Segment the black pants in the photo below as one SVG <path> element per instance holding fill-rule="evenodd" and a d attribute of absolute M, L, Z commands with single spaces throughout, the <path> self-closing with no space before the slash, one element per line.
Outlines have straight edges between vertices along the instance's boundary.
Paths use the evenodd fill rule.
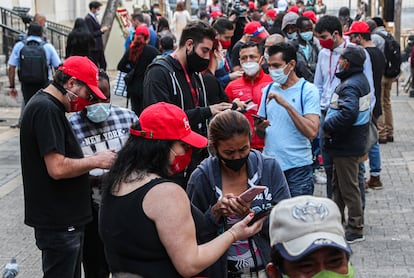
<path fill-rule="evenodd" d="M 60 231 L 35 228 L 36 245 L 42 251 L 42 267 L 44 274 L 43 278 L 81 278 L 81 267 L 82 249 L 84 234 L 83 226 L 82 228 L 73 228 Z"/>
<path fill-rule="evenodd" d="M 105 278 L 109 277 L 109 271 L 104 252 L 104 246 L 98 232 L 98 208 L 94 205 L 92 208 L 92 214 L 93 218 L 92 222 L 86 225 L 85 230 L 85 236 L 83 254 L 83 265 L 85 274 L 85 278 Z"/>

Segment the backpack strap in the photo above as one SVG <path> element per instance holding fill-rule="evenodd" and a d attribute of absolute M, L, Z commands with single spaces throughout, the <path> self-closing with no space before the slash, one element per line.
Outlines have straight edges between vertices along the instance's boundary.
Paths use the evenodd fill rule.
<path fill-rule="evenodd" d="M 174 70 L 171 65 L 166 59 L 165 57 L 161 57 L 161 58 L 155 60 L 153 64 L 154 65 L 160 65 L 166 68 L 167 68 L 170 73 L 174 72 Z"/>
<path fill-rule="evenodd" d="M 307 82 L 305 79 L 301 86 L 300 101 L 302 114 L 303 116 L 303 91 L 304 87 Z M 265 93 L 265 99 L 267 99 L 269 93 L 271 88 L 275 82 L 271 82 L 273 83 L 270 83 Z M 265 112 L 265 118 L 267 118 L 267 107 L 266 105 L 264 106 Z"/>
<path fill-rule="evenodd" d="M 303 106 L 303 91 L 305 83 L 307 83 L 307 82 L 305 79 L 301 86 L 300 100 L 302 115 L 302 117 L 304 113 L 303 108 L 304 104 Z"/>
<path fill-rule="evenodd" d="M 265 100 L 266 101 L 269 93 L 271 88 L 275 82 L 271 82 L 268 86 L 268 87 L 265 93 Z M 265 111 L 265 118 L 267 118 L 267 107 L 266 102 L 265 103 L 264 107 Z"/>

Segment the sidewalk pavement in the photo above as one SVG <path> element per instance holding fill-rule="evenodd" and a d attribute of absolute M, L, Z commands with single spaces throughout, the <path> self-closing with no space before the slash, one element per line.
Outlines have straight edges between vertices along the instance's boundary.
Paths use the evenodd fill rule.
<path fill-rule="evenodd" d="M 366 195 L 365 224 L 365 233 L 366 241 L 351 245 L 353 252 L 351 260 L 356 270 L 356 277 L 402 277 L 414 277 L 414 181 L 414 99 L 405 94 L 396 96 L 395 91 L 392 100 L 395 130 L 395 142 L 381 145 L 382 163 L 382 169 L 381 178 L 385 189 L 376 191 L 372 190 Z M 0 122 L 0 223 L 4 223 L 0 227 L 0 271 L 14 256 L 20 266 L 19 278 L 41 277 L 41 254 L 35 245 L 33 229 L 23 224 L 24 214 L 23 195 L 19 153 L 19 129 L 13 129 L 8 126 L 17 121 L 20 110 L 16 108 L 0 107 L 0 120 L 6 118 L 7 122 Z M 325 196 L 325 185 L 315 185 L 315 195 Z M 112 102 L 124 106 L 126 101 L 122 98 L 114 96 Z"/>

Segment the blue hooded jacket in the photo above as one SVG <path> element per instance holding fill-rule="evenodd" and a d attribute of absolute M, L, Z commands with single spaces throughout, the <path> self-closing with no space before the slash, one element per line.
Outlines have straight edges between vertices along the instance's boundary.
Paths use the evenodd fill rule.
<path fill-rule="evenodd" d="M 208 227 L 198 239 L 203 243 L 211 240 L 226 230 L 225 216 L 217 222 L 211 214 L 211 207 L 217 203 L 221 195 L 222 187 L 221 165 L 220 160 L 216 157 L 209 157 L 202 161 L 195 171 L 192 173 L 187 186 L 187 193 L 192 204 L 200 210 L 204 215 Z M 265 208 L 276 204 L 280 201 L 284 199 L 290 198 L 290 192 L 284 175 L 276 159 L 265 156 L 258 151 L 251 149 L 247 162 L 248 180 L 249 184 L 268 186 L 267 190 L 257 196 L 251 203 L 251 208 L 257 212 Z M 262 257 L 262 260 L 266 265 L 270 260 L 269 220 L 266 220 L 261 231 L 252 237 L 259 250 Z M 209 277 L 227 277 L 227 254 L 224 254 L 217 262 L 207 270 Z"/>

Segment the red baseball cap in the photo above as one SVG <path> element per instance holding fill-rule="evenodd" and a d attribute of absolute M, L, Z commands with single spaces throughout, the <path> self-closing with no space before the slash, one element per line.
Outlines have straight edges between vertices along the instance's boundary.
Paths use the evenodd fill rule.
<path fill-rule="evenodd" d="M 277 11 L 274 9 L 269 9 L 266 13 L 267 17 L 268 15 L 272 20 L 276 20 L 275 19 L 277 15 Z"/>
<path fill-rule="evenodd" d="M 248 23 L 247 23 L 244 28 L 244 33 L 250 35 L 251 35 L 260 39 L 264 39 L 269 35 L 265 28 L 257 21 L 253 21 Z"/>
<path fill-rule="evenodd" d="M 135 30 L 135 35 L 141 34 L 145 36 L 143 37 L 149 37 L 150 35 L 149 28 L 145 25 L 139 25 L 141 26 L 137 26 Z"/>
<path fill-rule="evenodd" d="M 315 12 L 314 12 L 310 10 L 303 12 L 303 14 L 302 15 L 308 18 L 315 24 L 317 22 L 317 18 Z"/>
<path fill-rule="evenodd" d="M 299 10 L 298 6 L 291 6 L 288 10 L 287 12 L 293 12 L 297 14 L 299 14 Z"/>
<path fill-rule="evenodd" d="M 88 58 L 83 56 L 71 56 L 64 61 L 63 64 L 58 67 L 58 70 L 62 71 L 63 73 L 75 78 L 81 81 L 86 84 L 89 89 L 99 98 L 103 100 L 107 99 L 106 97 L 98 87 L 98 69 L 96 65 Z"/>
<path fill-rule="evenodd" d="M 257 8 L 255 4 L 255 3 L 250 1 L 249 4 L 249 9 L 252 10 L 257 10 Z"/>
<path fill-rule="evenodd" d="M 348 35 L 356 33 L 371 33 L 370 29 L 369 31 L 369 26 L 366 22 L 362 21 L 354 21 L 350 27 L 349 31 L 344 33 L 346 35 Z"/>
<path fill-rule="evenodd" d="M 143 110 L 139 118 L 139 122 L 141 127 L 141 130 L 130 129 L 130 133 L 135 136 L 151 139 L 168 140 L 179 140 L 197 148 L 202 148 L 206 147 L 208 142 L 207 138 L 191 130 L 188 118 L 184 111 L 175 105 L 163 102 L 160 102 L 149 106 Z"/>

